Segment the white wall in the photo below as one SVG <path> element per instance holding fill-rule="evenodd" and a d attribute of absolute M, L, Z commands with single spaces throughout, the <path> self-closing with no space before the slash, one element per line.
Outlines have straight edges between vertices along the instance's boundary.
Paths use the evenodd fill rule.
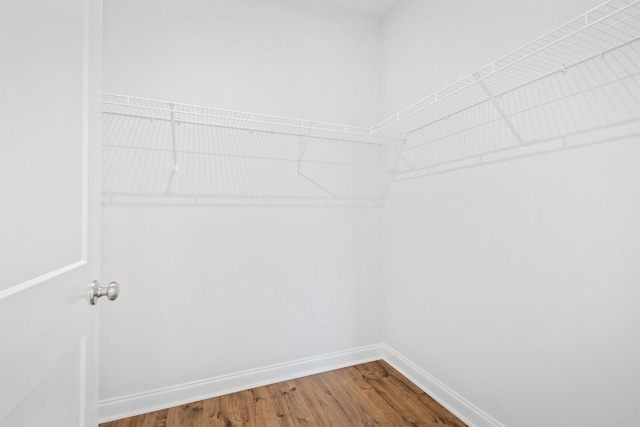
<path fill-rule="evenodd" d="M 378 343 L 381 335 L 380 315 L 381 269 L 381 211 L 372 209 L 331 208 L 223 207 L 133 207 L 108 205 L 103 208 L 103 278 L 120 281 L 123 293 L 117 303 L 101 306 L 102 335 L 100 396 L 103 401 L 236 372 Z M 204 105 L 341 122 L 369 124 L 380 118 L 380 21 L 311 1 L 194 0 L 184 1 L 112 0 L 105 2 L 104 65 L 104 91 Z"/>
<path fill-rule="evenodd" d="M 293 208 L 104 207 L 103 279 L 122 281 L 122 297 L 116 304 L 102 305 L 101 396 L 102 400 L 383 341 L 496 419 L 509 426 L 626 424 L 633 416 L 631 405 L 638 399 L 639 315 L 632 305 L 637 298 L 640 206 L 637 141 L 618 142 L 394 184 L 385 210 Z M 110 0 L 105 9 L 105 90 L 146 97 L 365 125 L 378 121 L 380 112 L 392 113 L 571 18 L 600 1 L 522 1 L 402 0 L 382 22 L 304 0 L 163 2 Z"/>
<path fill-rule="evenodd" d="M 640 296 L 640 223 L 640 170 L 635 163 L 640 153 L 637 137 L 619 141 L 394 184 L 384 211 L 384 342 L 505 426 L 627 425 L 637 418 L 634 404 L 640 396 L 639 343 L 640 315 L 634 304 Z M 385 107 L 391 111 L 433 91 L 487 63 L 530 39 L 596 5 L 597 1 L 493 2 L 403 0 L 384 21 L 385 51 Z"/>
<path fill-rule="evenodd" d="M 117 303 L 102 307 L 101 392 L 102 400 L 184 383 L 377 343 L 380 329 L 380 211 L 372 209 L 260 208 L 134 207 L 106 206 L 103 210 L 103 277 L 118 278 L 122 285 L 122 294 Z"/>
<path fill-rule="evenodd" d="M 206 106 L 299 118 L 367 126 L 381 117 L 381 28 L 379 19 L 364 16 L 312 0 L 191 0 L 183 1 L 161 0 L 112 0 L 105 2 L 104 91 Z"/>

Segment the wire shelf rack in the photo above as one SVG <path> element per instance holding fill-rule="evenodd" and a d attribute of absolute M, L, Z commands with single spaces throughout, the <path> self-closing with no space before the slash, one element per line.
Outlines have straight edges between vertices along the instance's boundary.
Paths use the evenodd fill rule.
<path fill-rule="evenodd" d="M 623 136 L 637 133 L 640 116 L 640 1 L 612 0 L 592 10 L 436 93 L 420 101 L 373 127 L 372 132 L 392 130 L 406 134 L 406 143 L 398 147 L 401 159 L 395 180 L 425 176 L 543 151 L 561 149 L 581 144 L 596 143 L 604 134 Z"/>
<path fill-rule="evenodd" d="M 393 181 L 417 178 L 550 151 L 563 150 L 640 134 L 640 0 L 611 0 L 369 128 L 202 107 L 112 94 L 103 94 L 103 190 L 105 203 L 115 203 L 382 206 Z"/>
<path fill-rule="evenodd" d="M 103 94 L 103 195 L 106 203 L 221 204 L 368 206 L 380 206 L 391 175 L 385 165 L 385 147 L 393 138 L 380 134 L 372 135 L 369 128 L 349 126 L 203 107 L 110 94 Z"/>

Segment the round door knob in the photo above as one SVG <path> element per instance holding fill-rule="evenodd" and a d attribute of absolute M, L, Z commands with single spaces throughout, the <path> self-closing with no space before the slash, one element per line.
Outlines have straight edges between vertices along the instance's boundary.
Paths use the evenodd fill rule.
<path fill-rule="evenodd" d="M 100 287 L 99 281 L 95 280 L 90 284 L 89 294 L 88 292 L 89 301 L 91 305 L 95 305 L 99 298 L 105 296 L 111 301 L 115 300 L 118 296 L 119 292 L 119 284 L 113 280 L 107 287 Z"/>
<path fill-rule="evenodd" d="M 119 285 L 117 282 L 113 281 L 107 286 L 107 292 L 106 297 L 107 295 L 108 300 L 112 301 L 116 299 L 118 297 L 119 289 Z"/>

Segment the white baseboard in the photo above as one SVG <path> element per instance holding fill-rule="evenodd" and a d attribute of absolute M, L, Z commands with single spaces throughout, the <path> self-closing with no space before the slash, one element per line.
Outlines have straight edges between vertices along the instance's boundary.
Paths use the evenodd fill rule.
<path fill-rule="evenodd" d="M 383 355 L 383 344 L 378 344 L 345 351 L 337 352 L 244 371 L 164 388 L 100 401 L 99 406 L 99 418 L 101 423 L 129 417 L 205 399 L 314 374 L 381 359 Z"/>
<path fill-rule="evenodd" d="M 461 420 L 470 426 L 477 427 L 503 427 L 505 426 L 455 392 L 444 384 L 387 345 L 383 343 L 383 359 L 429 395 Z"/>
<path fill-rule="evenodd" d="M 504 427 L 502 424 L 462 397 L 415 364 L 385 344 L 376 344 L 350 350 L 332 353 L 235 373 L 150 391 L 100 401 L 99 408 L 100 423 L 116 420 L 235 392 L 354 365 L 383 359 L 460 419 L 472 427 Z"/>

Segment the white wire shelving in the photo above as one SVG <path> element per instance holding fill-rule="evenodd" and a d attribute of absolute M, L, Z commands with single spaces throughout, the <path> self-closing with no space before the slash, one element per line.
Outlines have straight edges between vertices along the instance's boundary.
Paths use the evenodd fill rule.
<path fill-rule="evenodd" d="M 217 205 L 289 205 L 380 206 L 391 175 L 385 172 L 386 145 L 395 138 L 381 133 L 374 135 L 366 128 L 196 106 L 103 93 L 103 194 L 106 203 L 143 203 Z"/>
<path fill-rule="evenodd" d="M 151 203 L 367 206 L 382 206 L 393 181 L 422 177 L 544 152 L 567 149 L 640 134 L 640 0 L 611 0 L 369 128 L 202 107 L 110 94 L 103 95 L 104 196 L 106 203 Z"/>
<path fill-rule="evenodd" d="M 394 130 L 406 134 L 406 143 L 397 146 L 401 159 L 398 170 L 394 171 L 395 180 L 416 178 L 547 151 L 562 149 L 637 134 L 640 117 L 640 1 L 613 0 L 603 4 L 416 103 L 372 127 L 372 132 Z"/>

